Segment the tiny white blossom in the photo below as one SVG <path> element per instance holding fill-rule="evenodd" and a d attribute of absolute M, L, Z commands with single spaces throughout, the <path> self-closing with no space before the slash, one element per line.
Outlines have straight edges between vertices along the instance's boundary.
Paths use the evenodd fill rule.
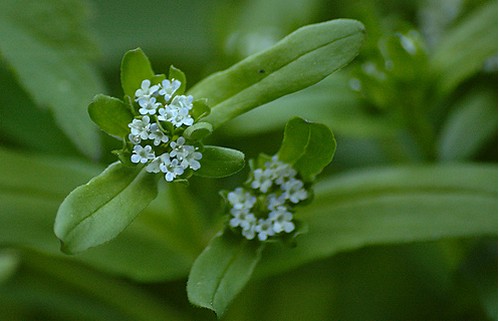
<path fill-rule="evenodd" d="M 273 229 L 273 223 L 269 218 L 267 219 L 260 219 L 255 227 L 255 231 L 257 234 L 260 241 L 265 241 L 269 237 L 274 235 L 275 233 Z"/>
<path fill-rule="evenodd" d="M 141 84 L 141 88 L 136 90 L 135 95 L 137 99 L 136 100 L 136 101 L 140 99 L 145 97 L 148 98 L 157 93 L 159 87 L 160 86 L 156 85 L 151 86 L 151 84 L 150 80 L 146 79 L 147 80 L 143 80 Z"/>
<path fill-rule="evenodd" d="M 163 133 L 163 132 L 156 122 L 150 125 L 150 132 L 148 138 L 152 140 L 153 140 L 153 144 L 156 146 L 160 145 L 162 143 L 166 143 L 169 141 L 169 137 Z"/>
<path fill-rule="evenodd" d="M 158 173 L 160 172 L 161 158 L 159 157 L 155 157 L 145 168 L 148 173 Z"/>
<path fill-rule="evenodd" d="M 141 139 L 139 135 L 133 135 L 131 132 L 128 136 L 129 140 L 132 144 L 136 145 L 141 143 Z"/>
<path fill-rule="evenodd" d="M 169 153 L 165 153 L 160 156 L 161 160 L 160 168 L 161 172 L 165 173 L 165 179 L 168 183 L 169 182 L 173 181 L 176 177 L 182 175 L 184 172 L 184 168 L 180 165 L 178 160 L 176 159 L 171 159 L 168 154 Z"/>
<path fill-rule="evenodd" d="M 269 217 L 272 223 L 272 227 L 274 232 L 279 233 L 283 231 L 289 233 L 294 230 L 295 226 L 293 222 L 291 222 L 293 218 L 293 214 L 287 210 L 287 208 L 283 206 L 278 206 L 275 210 L 270 212 Z"/>
<path fill-rule="evenodd" d="M 139 113 L 143 115 L 154 115 L 159 107 L 163 105 L 162 104 L 158 102 L 157 102 L 155 97 L 142 97 L 137 100 L 141 108 L 139 109 Z"/>
<path fill-rule="evenodd" d="M 251 187 L 255 189 L 259 189 L 262 193 L 266 193 L 273 183 L 269 172 L 259 168 L 253 171 L 253 180 L 251 183 Z"/>
<path fill-rule="evenodd" d="M 233 191 L 228 193 L 227 198 L 232 207 L 236 209 L 245 209 L 249 210 L 253 207 L 256 202 L 256 197 L 251 194 L 250 193 L 245 191 L 242 187 L 238 187 Z"/>
<path fill-rule="evenodd" d="M 283 184 L 287 179 L 294 177 L 297 173 L 289 164 L 279 161 L 277 155 L 274 155 L 271 160 L 265 163 L 266 169 L 270 171 L 270 175 L 273 180 L 279 185 Z"/>
<path fill-rule="evenodd" d="M 243 230 L 247 230 L 251 228 L 254 224 L 256 220 L 255 216 L 251 213 L 248 212 L 248 210 L 238 210 L 233 208 L 230 212 L 233 217 L 230 221 L 230 226 L 235 227 L 236 227 L 240 226 Z"/>
<path fill-rule="evenodd" d="M 202 153 L 198 152 L 196 147 L 189 145 L 184 145 L 184 148 L 186 152 L 186 154 L 182 160 L 181 161 L 181 165 L 186 168 L 188 167 L 194 170 L 198 170 L 201 166 L 200 162 L 198 161 L 202 159 Z"/>
<path fill-rule="evenodd" d="M 155 158 L 155 155 L 153 150 L 152 152 L 152 147 L 149 145 L 144 146 L 144 147 L 140 145 L 135 145 L 133 150 L 133 154 L 131 156 L 131 161 L 134 163 L 146 163 L 151 160 Z"/>
<path fill-rule="evenodd" d="M 303 200 L 307 199 L 308 195 L 306 190 L 303 187 L 304 185 L 302 181 L 297 179 L 293 178 L 281 185 L 281 188 L 284 192 L 285 197 L 293 203 L 298 203 Z"/>
<path fill-rule="evenodd" d="M 181 107 L 177 106 L 170 104 L 172 105 L 166 105 L 165 108 L 160 108 L 158 111 L 159 114 L 158 119 L 161 121 L 167 121 L 173 124 L 176 128 L 183 126 L 183 125 L 190 126 L 194 123 L 194 120 L 189 113 L 189 109 L 185 107 Z"/>
<path fill-rule="evenodd" d="M 131 133 L 133 136 L 137 136 L 141 139 L 146 140 L 144 139 L 148 139 L 150 127 L 151 125 L 149 116 L 143 116 L 142 119 L 134 119 L 131 124 L 130 122 L 128 125 L 129 128 L 131 128 Z"/>
<path fill-rule="evenodd" d="M 267 206 L 268 210 L 272 211 L 276 209 L 276 208 L 285 204 L 286 199 L 284 194 L 282 194 L 279 196 L 275 195 L 277 194 L 272 193 L 267 196 Z"/>
<path fill-rule="evenodd" d="M 175 92 L 180 88 L 181 84 L 180 80 L 172 79 L 172 81 L 166 79 L 162 81 L 158 94 L 164 96 L 165 101 L 169 101 Z"/>

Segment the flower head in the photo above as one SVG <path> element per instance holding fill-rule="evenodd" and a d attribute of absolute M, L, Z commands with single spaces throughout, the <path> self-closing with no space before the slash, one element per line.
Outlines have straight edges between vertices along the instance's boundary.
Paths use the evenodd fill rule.
<path fill-rule="evenodd" d="M 165 101 L 169 101 L 177 90 L 180 88 L 181 84 L 180 80 L 172 79 L 172 81 L 166 79 L 161 82 L 160 90 L 159 88 L 158 94 L 164 96 Z"/>
<path fill-rule="evenodd" d="M 135 145 L 133 149 L 133 153 L 131 156 L 131 161 L 134 163 L 146 163 L 151 160 L 155 158 L 155 155 L 153 150 L 152 152 L 152 147 L 149 145 L 144 146 L 144 147 L 140 145 Z"/>

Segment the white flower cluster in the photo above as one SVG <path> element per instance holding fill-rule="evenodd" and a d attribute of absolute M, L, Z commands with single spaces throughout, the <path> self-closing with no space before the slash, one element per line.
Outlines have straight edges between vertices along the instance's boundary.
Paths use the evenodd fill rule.
<path fill-rule="evenodd" d="M 308 198 L 308 193 L 304 187 L 304 183 L 296 177 L 298 173 L 291 166 L 278 160 L 277 156 L 273 156 L 270 161 L 265 162 L 264 167 L 253 170 L 248 188 L 239 187 L 228 193 L 227 199 L 231 207 L 230 211 L 231 217 L 229 225 L 234 228 L 241 227 L 242 235 L 250 240 L 257 236 L 260 241 L 264 241 L 271 237 L 281 233 L 291 233 L 295 228 L 292 211 L 293 206 Z"/>
<path fill-rule="evenodd" d="M 187 169 L 198 170 L 201 166 L 199 162 L 202 156 L 197 147 L 185 144 L 186 140 L 182 135 L 173 140 L 169 135 L 168 127 L 179 128 L 193 126 L 194 120 L 189 112 L 193 107 L 193 96 L 174 95 L 181 85 L 180 81 L 173 79 L 171 81 L 167 79 L 156 85 L 151 85 L 150 80 L 143 80 L 140 88 L 135 91 L 135 100 L 139 107 L 138 111 L 140 115 L 129 124 L 130 132 L 128 139 L 134 145 L 130 159 L 132 163 L 146 164 L 146 171 L 152 173 L 164 172 L 166 181 L 171 182 L 179 176 L 184 174 Z"/>

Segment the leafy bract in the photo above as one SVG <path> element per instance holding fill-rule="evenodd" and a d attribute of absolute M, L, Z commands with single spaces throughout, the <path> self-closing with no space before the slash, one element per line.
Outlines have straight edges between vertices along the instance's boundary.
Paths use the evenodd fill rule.
<path fill-rule="evenodd" d="M 89 119 L 86 109 L 88 102 L 97 92 L 103 92 L 103 82 L 90 60 L 96 50 L 84 27 L 84 23 L 86 9 L 81 1 L 71 0 L 66 1 L 56 0 L 40 1 L 14 0 L 0 1 L 0 52 L 4 61 L 11 67 L 22 86 L 38 105 L 49 108 L 52 112 L 57 123 L 80 151 L 93 158 L 97 158 L 100 152 L 100 146 L 97 132 Z"/>
<path fill-rule="evenodd" d="M 88 105 L 88 111 L 91 118 L 101 129 L 110 135 L 120 138 L 126 137 L 130 132 L 128 125 L 134 117 L 129 107 L 122 101 L 116 98 L 100 94 L 95 96 L 93 101 Z"/>
<path fill-rule="evenodd" d="M 224 71 L 216 73 L 206 78 L 194 86 L 189 92 L 195 97 L 207 97 L 212 110 L 211 114 L 204 120 L 210 122 L 216 127 L 229 120 L 245 112 L 282 96 L 304 88 L 316 83 L 335 71 L 343 67 L 355 58 L 363 41 L 364 35 L 364 27 L 359 21 L 344 19 L 339 19 L 303 27 L 283 39 L 274 46 L 263 52 L 251 56 Z"/>
<path fill-rule="evenodd" d="M 195 261 L 192 267 L 187 284 L 188 297 L 191 303 L 213 310 L 220 318 L 230 303 L 246 284 L 250 278 L 254 269 L 260 258 L 260 253 L 264 247 L 263 243 L 251 242 L 234 234 L 230 230 L 215 236 L 210 243 Z"/>
<path fill-rule="evenodd" d="M 412 166 L 396 168 L 376 169 L 347 173 L 316 184 L 314 202 L 297 212 L 296 216 L 308 223 L 309 232 L 299 238 L 298 246 L 291 253 L 278 246 L 267 247 L 260 264 L 256 270 L 257 275 L 263 276 L 287 270 L 305 263 L 334 255 L 339 252 L 353 250 L 365 246 L 381 244 L 396 244 L 410 242 L 435 240 L 444 238 L 495 235 L 497 231 L 497 170 L 495 166 L 471 165 L 424 166 Z"/>
<path fill-rule="evenodd" d="M 312 181 L 316 175 L 320 173 L 332 160 L 335 152 L 336 144 L 334 137 L 330 129 L 324 125 L 317 123 L 309 122 L 300 118 L 293 118 L 286 125 L 282 144 L 278 153 L 279 159 L 293 166 L 302 176 L 305 180 Z"/>
<path fill-rule="evenodd" d="M 245 163 L 244 154 L 238 150 L 217 146 L 212 146 L 206 145 L 202 153 L 203 157 L 200 161 L 201 167 L 200 169 L 194 172 L 194 175 L 205 177 L 218 178 L 229 176 L 238 172 L 244 167 Z"/>
<path fill-rule="evenodd" d="M 114 238 L 131 223 L 134 218 L 157 196 L 157 176 L 149 174 L 140 167 L 129 168 L 117 162 L 110 165 L 105 171 L 85 185 L 78 187 L 68 195 L 59 208 L 54 225 L 55 234 L 62 242 L 61 249 L 67 253 L 77 253 L 106 242 Z"/>
<path fill-rule="evenodd" d="M 135 48 L 137 49 L 127 51 L 124 56 L 121 63 L 121 69 L 120 78 L 123 91 L 125 96 L 131 97 L 132 99 L 135 97 L 135 93 L 137 89 L 141 88 L 141 84 L 143 80 L 154 78 L 154 73 L 148 58 L 140 48 Z"/>

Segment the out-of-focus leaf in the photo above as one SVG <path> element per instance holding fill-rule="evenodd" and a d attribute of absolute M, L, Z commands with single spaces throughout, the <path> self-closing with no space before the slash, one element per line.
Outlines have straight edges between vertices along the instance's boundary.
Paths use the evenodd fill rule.
<path fill-rule="evenodd" d="M 497 134 L 497 104 L 496 99 L 485 92 L 479 92 L 464 97 L 452 110 L 443 127 L 439 142 L 439 158 L 446 161 L 455 160 L 464 160 L 472 156 L 490 139 Z"/>
<path fill-rule="evenodd" d="M 157 195 L 157 175 L 152 175 L 139 166 L 132 168 L 126 167 L 117 162 L 112 164 L 102 173 L 94 178 L 86 184 L 77 188 L 68 195 L 59 208 L 54 225 L 54 232 L 62 242 L 61 249 L 67 253 L 77 253 L 104 243 L 114 238 L 130 224 L 133 220 Z"/>
<path fill-rule="evenodd" d="M 133 114 L 126 104 L 122 101 L 116 98 L 100 94 L 93 98 L 94 99 L 87 109 L 91 118 L 101 129 L 110 135 L 120 138 L 126 137 L 130 132 L 128 125 L 133 120 Z"/>
<path fill-rule="evenodd" d="M 443 39 L 441 43 L 437 45 L 434 53 L 431 57 L 431 63 L 435 73 L 439 78 L 439 89 L 444 93 L 451 91 L 461 82 L 470 76 L 482 69 L 486 60 L 492 56 L 497 55 L 498 48 L 498 6 L 497 1 L 490 1 L 473 12 L 462 22 L 450 31 Z"/>
<path fill-rule="evenodd" d="M 96 129 L 90 121 L 85 107 L 96 93 L 103 91 L 103 83 L 89 59 L 94 53 L 95 49 L 84 28 L 86 9 L 82 2 L 74 0 L 52 0 L 40 2 L 25 0 L 5 0 L 0 3 L 0 51 L 4 60 L 12 68 L 20 83 L 38 105 L 50 108 L 58 124 L 79 150 L 88 156 L 95 158 L 100 154 L 100 145 Z"/>
<path fill-rule="evenodd" d="M 78 263 L 72 262 L 66 258 L 56 258 L 39 254 L 29 251 L 23 251 L 21 258 L 21 269 L 13 278 L 0 287 L 0 297 L 9 299 L 0 301 L 0 306 L 9 308 L 22 307 L 25 312 L 30 311 L 24 320 L 42 316 L 47 320 L 121 320 L 187 320 L 178 311 L 163 301 L 156 298 L 142 289 L 127 282 L 98 272 Z"/>
<path fill-rule="evenodd" d="M 239 293 L 249 280 L 255 267 L 259 260 L 261 252 L 264 247 L 263 243 L 249 241 L 235 234 L 231 231 L 226 231 L 225 233 L 217 235 L 194 262 L 188 279 L 187 290 L 190 302 L 196 305 L 210 309 L 216 312 L 217 316 L 221 317 L 235 296 Z"/>
<path fill-rule="evenodd" d="M 190 267 L 196 256 L 202 250 L 206 237 L 206 226 L 192 227 L 197 224 L 193 216 L 201 211 L 185 193 L 179 193 L 171 185 L 166 190 L 160 190 L 161 196 L 152 202 L 130 226 L 111 242 L 72 256 L 72 258 L 112 274 L 122 276 L 142 281 L 169 280 L 187 276 Z M 0 158 L 2 162 L 0 169 L 0 246 L 30 248 L 57 256 L 62 256 L 53 231 L 54 220 L 59 206 L 65 197 L 76 187 L 87 182 L 103 169 L 85 163 L 53 158 L 48 158 L 35 155 L 23 155 L 0 148 Z M 176 213 L 183 213 L 179 219 Z"/>
<path fill-rule="evenodd" d="M 288 121 L 285 128 L 283 141 L 278 153 L 279 159 L 293 166 L 302 176 L 305 180 L 310 181 L 324 169 L 332 160 L 335 152 L 336 144 L 334 137 L 330 129 L 322 124 L 310 122 L 297 117 Z"/>
<path fill-rule="evenodd" d="M 220 178 L 232 175 L 240 171 L 244 167 L 245 163 L 244 154 L 238 150 L 217 146 L 205 146 L 202 154 L 203 156 L 201 160 L 200 159 L 201 168 L 193 174 L 204 177 Z"/>
<path fill-rule="evenodd" d="M 267 50 L 249 57 L 226 70 L 214 74 L 206 78 L 193 87 L 189 93 L 196 97 L 208 98 L 208 102 L 212 109 L 211 114 L 204 120 L 212 123 L 215 128 L 235 117 L 263 104 L 285 95 L 315 84 L 333 72 L 343 67 L 355 58 L 363 41 L 364 35 L 364 27 L 359 21 L 345 19 L 339 19 L 300 28 Z"/>
<path fill-rule="evenodd" d="M 16 271 L 19 264 L 19 255 L 15 251 L 7 250 L 2 250 L 0 253 L 0 285 L 9 279 Z"/>
<path fill-rule="evenodd" d="M 315 186 L 315 199 L 311 204 L 297 211 L 296 216 L 308 224 L 309 232 L 298 238 L 298 246 L 292 250 L 287 250 L 278 246 L 268 247 L 256 271 L 260 275 L 279 272 L 315 260 L 331 256 L 339 252 L 377 244 L 389 244 L 433 240 L 444 238 L 495 235 L 497 231 L 497 167 L 480 165 L 449 165 L 447 166 L 407 167 L 385 169 L 377 169 L 334 177 Z"/>

